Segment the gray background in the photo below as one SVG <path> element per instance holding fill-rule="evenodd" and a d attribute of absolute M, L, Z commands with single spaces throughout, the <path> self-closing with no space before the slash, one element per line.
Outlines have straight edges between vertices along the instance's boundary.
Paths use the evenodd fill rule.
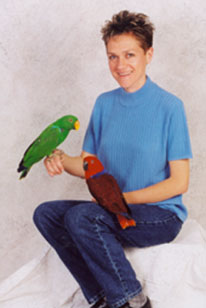
<path fill-rule="evenodd" d="M 62 115 L 71 114 L 77 115 L 82 126 L 78 132 L 73 131 L 61 148 L 71 155 L 80 154 L 84 134 L 95 99 L 101 92 L 110 90 L 118 86 L 109 72 L 104 46 L 100 34 L 100 29 L 106 19 L 110 19 L 113 14 L 125 9 L 148 14 L 156 27 L 154 46 L 155 51 L 153 60 L 147 69 L 151 79 L 167 90 L 171 91 L 184 101 L 191 138 L 194 158 L 191 162 L 191 172 L 190 189 L 183 199 L 189 210 L 189 216 L 197 220 L 202 226 L 206 226 L 205 187 L 206 165 L 205 159 L 206 145 L 205 139 L 206 123 L 206 106 L 205 102 L 206 88 L 204 75 L 206 63 L 205 47 L 206 43 L 206 0 L 154 0 L 74 0 L 0 0 L 0 105 L 1 143 L 0 160 L 1 164 L 0 185 L 1 208 L 0 239 L 0 279 L 4 278 L 40 252 L 45 242 L 34 227 L 32 220 L 33 211 L 39 203 L 52 199 L 79 199 L 90 198 L 84 181 L 65 174 L 59 177 L 49 178 L 42 163 L 35 165 L 26 179 L 19 181 L 16 169 L 26 148 L 46 126 Z"/>

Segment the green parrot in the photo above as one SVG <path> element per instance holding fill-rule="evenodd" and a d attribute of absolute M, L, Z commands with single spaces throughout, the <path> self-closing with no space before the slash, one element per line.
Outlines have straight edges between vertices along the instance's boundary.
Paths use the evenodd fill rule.
<path fill-rule="evenodd" d="M 36 163 L 45 157 L 51 155 L 54 150 L 65 140 L 69 133 L 72 128 L 78 130 L 80 125 L 78 120 L 76 116 L 71 115 L 67 115 L 60 118 L 56 121 L 48 126 L 34 141 L 28 148 L 25 152 L 17 170 L 18 172 L 22 172 L 19 179 L 26 177 L 32 165 Z"/>

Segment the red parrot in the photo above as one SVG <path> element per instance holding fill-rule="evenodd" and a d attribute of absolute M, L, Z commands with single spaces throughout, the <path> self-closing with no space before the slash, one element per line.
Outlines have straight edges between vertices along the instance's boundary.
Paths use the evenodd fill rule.
<path fill-rule="evenodd" d="M 136 226 L 136 222 L 131 218 L 131 212 L 125 200 L 118 184 L 114 177 L 106 172 L 103 165 L 97 157 L 93 156 L 88 156 L 84 158 L 83 167 L 85 171 L 85 177 L 89 190 L 94 198 L 95 198 L 100 205 L 112 213 L 116 214 L 118 220 L 123 230 L 124 229 L 130 226 Z"/>

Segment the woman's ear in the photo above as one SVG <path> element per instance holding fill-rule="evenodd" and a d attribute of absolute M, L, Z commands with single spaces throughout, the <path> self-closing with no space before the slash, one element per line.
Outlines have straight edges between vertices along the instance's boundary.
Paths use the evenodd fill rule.
<path fill-rule="evenodd" d="M 146 59 L 148 65 L 151 61 L 153 56 L 154 51 L 153 47 L 150 47 L 146 52 Z"/>

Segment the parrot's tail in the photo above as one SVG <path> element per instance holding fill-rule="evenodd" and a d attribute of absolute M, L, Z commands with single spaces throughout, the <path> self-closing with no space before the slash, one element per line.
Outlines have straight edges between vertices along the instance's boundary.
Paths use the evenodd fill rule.
<path fill-rule="evenodd" d="M 117 213 L 117 218 L 119 222 L 122 229 L 126 229 L 127 227 L 136 226 L 136 223 L 134 219 L 129 219 L 122 215 L 118 214 Z"/>
<path fill-rule="evenodd" d="M 28 173 L 30 169 L 31 168 L 27 168 L 23 170 L 19 178 L 20 180 L 24 178 L 25 178 Z"/>

